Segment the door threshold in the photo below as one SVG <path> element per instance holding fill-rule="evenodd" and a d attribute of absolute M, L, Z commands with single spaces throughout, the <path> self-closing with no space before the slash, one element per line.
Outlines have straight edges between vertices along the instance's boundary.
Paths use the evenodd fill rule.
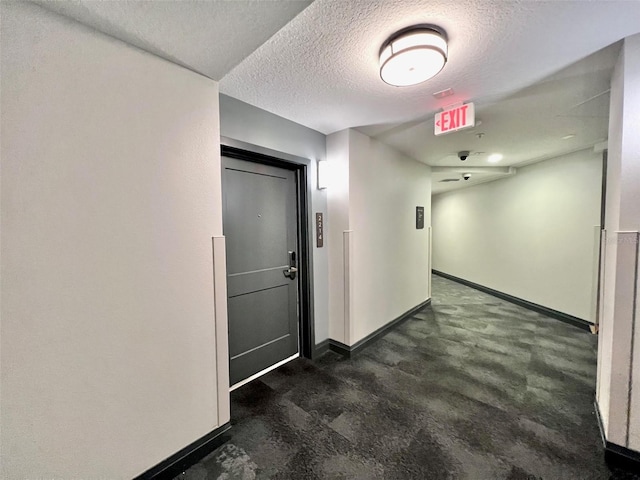
<path fill-rule="evenodd" d="M 235 384 L 229 388 L 230 393 L 231 392 L 262 376 L 283 365 L 295 359 L 301 357 L 299 352 L 287 358 L 243 380 Z"/>

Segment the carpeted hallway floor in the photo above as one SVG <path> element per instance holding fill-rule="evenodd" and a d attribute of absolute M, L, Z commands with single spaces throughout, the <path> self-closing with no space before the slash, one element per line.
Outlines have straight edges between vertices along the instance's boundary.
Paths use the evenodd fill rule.
<path fill-rule="evenodd" d="M 228 479 L 469 479 L 606 479 L 639 478 L 616 471 L 612 474 L 604 463 L 602 445 L 593 408 L 596 362 L 596 338 L 587 332 L 434 275 L 433 284 L 433 304 L 348 361 L 330 352 L 316 363 L 300 358 L 233 392 L 231 440 L 177 478 L 181 480 Z"/>

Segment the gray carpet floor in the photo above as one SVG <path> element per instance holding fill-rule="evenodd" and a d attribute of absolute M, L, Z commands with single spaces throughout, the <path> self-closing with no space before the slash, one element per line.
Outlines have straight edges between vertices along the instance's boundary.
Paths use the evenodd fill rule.
<path fill-rule="evenodd" d="M 596 368 L 596 337 L 587 332 L 434 275 L 432 306 L 425 309 L 349 360 L 330 352 L 316 362 L 297 359 L 232 393 L 232 428 L 229 441 L 177 478 L 181 480 L 236 479 L 510 479 L 631 479 L 640 477 L 607 468 L 593 406 Z"/>

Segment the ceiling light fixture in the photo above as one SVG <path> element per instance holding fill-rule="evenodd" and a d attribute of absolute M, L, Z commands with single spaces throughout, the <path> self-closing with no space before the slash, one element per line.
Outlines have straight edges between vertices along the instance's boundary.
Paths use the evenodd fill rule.
<path fill-rule="evenodd" d="M 503 159 L 503 155 L 498 153 L 497 153 L 495 154 L 491 154 L 488 158 L 488 162 L 492 163 L 496 163 Z"/>
<path fill-rule="evenodd" d="M 380 52 L 380 76 L 385 83 L 395 86 L 408 86 L 421 83 L 433 77 L 441 71 L 447 60 L 447 43 L 443 34 L 431 27 L 421 26 L 413 26 L 398 32 L 389 38 L 383 45 Z"/>

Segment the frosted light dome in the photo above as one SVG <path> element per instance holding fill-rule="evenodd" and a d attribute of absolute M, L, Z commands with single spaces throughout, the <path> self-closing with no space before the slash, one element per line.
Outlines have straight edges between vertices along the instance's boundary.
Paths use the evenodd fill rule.
<path fill-rule="evenodd" d="M 385 42 L 380 54 L 380 76 L 385 83 L 395 86 L 408 86 L 421 83 L 433 77 L 441 71 L 447 60 L 447 42 L 439 32 L 429 28 L 416 27 L 397 33 Z"/>

